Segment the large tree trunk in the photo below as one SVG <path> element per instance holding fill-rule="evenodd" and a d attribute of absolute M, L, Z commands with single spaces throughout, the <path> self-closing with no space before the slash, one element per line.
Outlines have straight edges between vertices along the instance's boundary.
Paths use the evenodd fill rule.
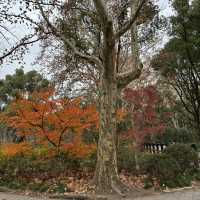
<path fill-rule="evenodd" d="M 123 186 L 119 180 L 117 165 L 116 141 L 116 126 L 117 122 L 116 115 L 117 107 L 116 103 L 117 97 L 117 87 L 116 74 L 114 60 L 114 48 L 109 48 L 109 55 L 105 55 L 105 66 L 102 72 L 100 82 L 100 120 L 99 137 L 97 157 L 97 163 L 95 175 L 94 179 L 96 187 L 96 191 L 100 193 L 105 193 L 116 192 L 122 195 L 122 186 Z"/>
<path fill-rule="evenodd" d="M 106 79 L 105 77 L 101 79 L 100 110 L 100 122 L 99 139 L 97 157 L 97 165 L 96 169 L 95 178 L 96 188 L 98 192 L 104 193 L 111 192 L 113 188 L 118 180 L 117 160 L 116 151 L 116 140 L 115 142 L 116 134 L 116 107 L 117 87 L 116 83 L 112 80 Z"/>
<path fill-rule="evenodd" d="M 95 174 L 94 179 L 96 187 L 96 191 L 102 193 L 107 193 L 116 192 L 122 196 L 127 189 L 120 181 L 118 174 L 117 163 L 116 140 L 116 134 L 117 117 L 116 115 L 117 111 L 117 107 L 116 103 L 118 94 L 118 89 L 121 89 L 125 86 L 132 80 L 139 75 L 137 68 L 132 71 L 121 78 L 117 77 L 116 66 L 116 34 L 114 34 L 112 18 L 107 14 L 103 1 L 94 0 L 95 5 L 99 12 L 102 16 L 103 47 L 102 52 L 102 64 L 100 82 L 100 122 L 99 137 L 97 157 L 97 162 Z M 138 62 L 135 57 L 135 62 Z M 136 37 L 135 35 L 132 37 Z"/>

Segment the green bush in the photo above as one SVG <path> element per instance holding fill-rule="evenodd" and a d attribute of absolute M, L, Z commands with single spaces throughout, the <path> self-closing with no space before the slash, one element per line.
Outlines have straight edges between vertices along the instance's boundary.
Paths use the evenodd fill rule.
<path fill-rule="evenodd" d="M 156 135 L 150 138 L 147 138 L 147 140 L 152 142 L 155 143 L 159 143 L 170 144 L 174 142 L 179 143 L 193 143 L 197 141 L 198 137 L 196 133 L 185 128 L 181 128 L 177 129 L 173 128 L 167 128 L 163 134 Z"/>
<path fill-rule="evenodd" d="M 0 180 L 0 186 L 8 187 L 8 188 L 16 190 L 22 190 L 26 189 L 27 184 L 24 180 L 20 179 L 15 179 L 10 177 L 6 179 L 5 178 Z"/>
<path fill-rule="evenodd" d="M 159 182 L 160 186 L 167 186 L 172 188 L 175 187 L 180 187 L 187 186 L 191 185 L 191 181 L 194 179 L 198 180 L 200 176 L 199 175 L 199 171 L 197 170 L 198 156 L 196 152 L 188 145 L 184 144 L 174 144 L 165 149 L 165 151 L 161 154 L 144 154 L 142 158 L 141 156 L 140 163 L 141 168 L 142 166 L 142 172 L 147 175 L 147 181 L 145 181 L 149 184 L 146 186 L 150 185 L 149 182 L 153 182 L 155 178 L 158 182 Z"/>
<path fill-rule="evenodd" d="M 43 192 L 48 190 L 48 185 L 45 184 L 52 179 L 59 180 L 59 177 L 61 177 L 65 174 L 72 173 L 70 172 L 75 170 L 79 171 L 83 170 L 86 171 L 90 171 L 95 169 L 96 158 L 96 154 L 92 155 L 86 159 L 80 159 L 74 158 L 67 153 L 61 151 L 49 156 L 46 149 L 35 149 L 32 154 L 28 155 L 16 155 L 8 158 L 4 156 L 0 156 L 0 185 L 8 187 L 14 189 L 24 189 L 28 188 L 35 191 Z M 53 190 L 61 192 L 64 190 L 64 185 L 57 183 L 53 189 Z M 34 182 L 37 178 L 38 182 Z"/>
<path fill-rule="evenodd" d="M 191 185 L 191 182 L 193 178 L 191 177 L 193 176 L 185 175 L 180 175 L 180 174 L 174 177 L 174 179 L 165 180 L 167 181 L 161 186 L 166 186 L 170 188 L 182 187 L 186 187 Z"/>
<path fill-rule="evenodd" d="M 29 190 L 36 192 L 45 192 L 49 190 L 49 185 L 48 185 L 42 182 L 40 183 L 31 182 L 33 183 L 30 183 L 27 185 Z"/>
<path fill-rule="evenodd" d="M 97 157 L 97 153 L 95 152 L 88 157 L 84 159 L 81 159 L 80 162 L 80 168 L 87 171 L 94 171 L 96 166 Z"/>
<path fill-rule="evenodd" d="M 144 179 L 144 189 L 148 189 L 153 187 L 154 186 L 152 180 L 148 178 Z"/>
<path fill-rule="evenodd" d="M 118 167 L 119 171 L 124 170 L 128 171 L 129 172 L 134 173 L 136 171 L 136 167 L 134 151 L 130 149 L 129 143 L 126 141 L 124 141 L 120 143 L 118 147 L 118 153 L 117 151 L 118 161 Z"/>
<path fill-rule="evenodd" d="M 59 182 L 50 187 L 50 192 L 55 193 L 61 193 L 70 192 L 70 191 L 66 186 L 64 183 Z"/>
<path fill-rule="evenodd" d="M 166 186 L 170 187 L 172 185 L 168 183 L 171 181 L 173 182 L 174 178 L 180 173 L 180 168 L 178 164 L 173 158 L 166 154 L 147 154 L 142 157 L 140 161 L 141 168 L 143 173 L 147 175 L 148 179 L 152 181 L 152 183 L 155 177 L 161 186 Z"/>
<path fill-rule="evenodd" d="M 30 156 L 22 156 L 18 155 L 8 158 L 5 157 L 0 159 L 0 176 L 6 176 L 4 175 L 8 174 L 11 176 L 18 175 L 30 175 L 32 174 L 39 175 L 43 173 L 60 173 L 64 172 L 68 170 L 79 170 L 83 168 L 86 168 L 93 169 L 95 165 L 96 160 L 96 156 L 94 155 L 86 159 L 75 159 L 65 152 L 60 152 L 51 157 L 43 158 L 41 160 L 40 156 L 36 157 L 32 155 Z"/>
<path fill-rule="evenodd" d="M 198 155 L 189 145 L 183 144 L 173 144 L 175 145 L 171 145 L 164 150 L 164 154 L 165 153 L 171 157 L 177 162 L 180 167 L 180 171 L 181 173 L 185 173 L 192 170 L 193 169 L 197 167 L 198 159 Z"/>
<path fill-rule="evenodd" d="M 175 182 L 178 187 L 183 187 L 190 186 L 193 179 L 193 177 L 187 174 L 185 175 L 180 175 L 176 177 Z"/>
<path fill-rule="evenodd" d="M 194 180 L 200 181 L 200 170 L 198 168 L 198 171 L 197 169 L 193 175 Z"/>

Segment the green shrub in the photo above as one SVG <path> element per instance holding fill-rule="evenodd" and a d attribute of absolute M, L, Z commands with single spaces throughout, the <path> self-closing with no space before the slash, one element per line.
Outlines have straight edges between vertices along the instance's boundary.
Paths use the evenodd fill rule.
<path fill-rule="evenodd" d="M 30 190 L 36 192 L 45 192 L 49 190 L 49 185 L 48 185 L 42 182 L 40 183 L 31 182 L 33 183 L 29 183 L 28 188 Z"/>
<path fill-rule="evenodd" d="M 142 166 L 142 172 L 147 175 L 147 187 L 149 184 L 150 186 L 149 181 L 153 183 L 155 179 L 159 182 L 160 186 L 166 187 L 165 186 L 173 188 L 174 187 L 180 187 L 187 186 L 191 185 L 191 181 L 194 179 L 198 180 L 199 176 L 199 173 L 196 167 L 196 165 L 198 162 L 198 156 L 196 152 L 188 145 L 182 144 L 174 144 L 165 149 L 164 153 L 160 154 L 144 154 L 142 158 L 141 156 L 140 163 L 141 168 Z"/>
<path fill-rule="evenodd" d="M 141 168 L 144 174 L 145 173 L 146 174 L 149 180 L 150 180 L 153 182 L 154 177 L 158 181 L 161 186 L 169 186 L 169 181 L 173 181 L 175 177 L 179 174 L 180 170 L 180 168 L 176 161 L 173 158 L 166 154 L 157 154 L 151 155 L 153 154 L 147 154 L 142 157 L 140 161 Z"/>
<path fill-rule="evenodd" d="M 96 154 L 92 155 L 86 159 L 80 159 L 74 158 L 67 153 L 62 151 L 57 153 L 52 156 L 48 157 L 46 157 L 47 153 L 45 149 L 43 152 L 38 154 L 38 151 L 36 150 L 33 157 L 33 154 L 24 156 L 22 155 L 16 155 L 12 157 L 6 158 L 8 157 L 1 157 L 0 162 L 0 177 L 11 176 L 33 176 L 31 175 L 39 176 L 45 173 L 58 174 L 60 174 L 68 170 L 80 170 L 84 169 L 85 170 L 89 169 L 90 170 L 95 168 L 96 158 Z M 43 154 L 42 156 L 41 158 L 41 154 Z"/>
<path fill-rule="evenodd" d="M 120 143 L 118 147 L 118 153 L 117 151 L 118 161 L 118 165 L 119 171 L 124 170 L 128 171 L 129 172 L 134 173 L 136 171 L 136 167 L 134 151 L 131 149 L 130 148 L 129 143 L 126 141 L 124 141 Z"/>
<path fill-rule="evenodd" d="M 148 178 L 144 179 L 144 189 L 148 189 L 153 187 L 154 186 L 152 180 Z"/>
<path fill-rule="evenodd" d="M 13 180 L 9 182 L 7 186 L 8 188 L 16 190 L 21 189 L 19 190 L 24 189 L 25 189 L 26 185 L 25 183 L 20 181 L 21 180 Z"/>
<path fill-rule="evenodd" d="M 185 175 L 180 175 L 176 177 L 175 181 L 177 186 L 180 187 L 190 186 L 193 178 L 191 178 L 193 177 L 187 174 Z"/>
<path fill-rule="evenodd" d="M 31 158 L 32 156 L 32 159 L 37 159 L 42 158 L 40 159 L 48 157 L 49 153 L 49 149 L 44 147 L 36 147 L 36 149 L 35 147 L 30 155 Z"/>
<path fill-rule="evenodd" d="M 154 136 L 150 138 L 147 138 L 147 140 L 152 142 L 155 143 L 159 143 L 170 144 L 174 142 L 179 143 L 193 143 L 197 141 L 198 137 L 196 133 L 185 128 L 181 128 L 177 129 L 173 128 L 167 128 L 163 134 L 159 134 Z"/>
<path fill-rule="evenodd" d="M 80 162 L 80 168 L 84 170 L 94 171 L 96 166 L 97 156 L 96 152 L 95 152 L 88 157 L 84 159 L 81 159 Z"/>
<path fill-rule="evenodd" d="M 64 183 L 60 182 L 60 178 L 63 177 L 63 174 L 74 173 L 75 170 L 80 171 L 82 170 L 87 171 L 91 171 L 95 169 L 96 159 L 96 153 L 93 154 L 85 159 L 81 159 L 75 158 L 70 155 L 65 151 L 55 152 L 49 154 L 48 149 L 37 147 L 31 154 L 23 155 L 17 154 L 11 157 L 7 157 L 0 154 L 0 185 L 3 186 L 14 189 L 28 189 L 39 192 L 43 192 L 50 191 L 64 193 L 67 189 Z M 51 183 L 53 179 L 53 184 Z"/>
<path fill-rule="evenodd" d="M 200 170 L 196 170 L 196 171 L 193 175 L 194 180 L 200 181 Z"/>
<path fill-rule="evenodd" d="M 192 168 L 196 168 L 198 161 L 198 155 L 189 145 L 183 144 L 173 144 L 175 145 L 171 145 L 165 149 L 164 153 L 165 153 L 171 157 L 177 162 L 180 167 L 181 173 L 185 173 L 192 170 Z"/>
<path fill-rule="evenodd" d="M 50 187 L 50 191 L 53 193 L 63 193 L 71 191 L 66 187 L 67 186 L 63 183 L 59 182 L 55 184 Z"/>

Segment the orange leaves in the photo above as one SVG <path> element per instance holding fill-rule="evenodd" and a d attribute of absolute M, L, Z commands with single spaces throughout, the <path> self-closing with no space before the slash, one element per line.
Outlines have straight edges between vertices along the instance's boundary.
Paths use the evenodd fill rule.
<path fill-rule="evenodd" d="M 10 113 L 5 113 L 3 119 L 5 123 L 9 126 L 14 128 L 19 135 L 33 138 L 35 143 L 49 147 L 53 147 L 58 150 L 63 148 L 68 151 L 73 155 L 77 157 L 83 157 L 88 155 L 92 152 L 94 152 L 96 148 L 95 144 L 87 144 L 82 141 L 84 131 L 88 133 L 88 129 L 93 130 L 93 131 L 99 128 L 99 115 L 96 109 L 96 106 L 92 104 L 87 105 L 83 102 L 81 98 L 72 99 L 62 98 L 58 98 L 55 94 L 54 89 L 49 89 L 49 90 L 37 92 L 34 92 L 28 99 L 23 96 L 10 104 Z M 122 121 L 126 114 L 126 112 L 122 109 L 117 110 L 117 117 L 118 121 Z"/>
<path fill-rule="evenodd" d="M 7 125 L 16 129 L 18 134 L 26 136 L 33 136 L 38 144 L 42 144 L 55 147 L 55 148 L 59 149 L 65 146 L 70 146 L 70 151 L 77 155 L 81 157 L 88 154 L 94 147 L 84 144 L 81 139 L 83 131 L 92 127 L 98 127 L 98 114 L 94 105 L 82 105 L 80 97 L 72 100 L 64 98 L 55 98 L 55 94 L 54 90 L 50 89 L 45 91 L 35 92 L 31 95 L 29 99 L 21 97 L 11 104 L 10 109 L 12 112 L 12 114 L 8 113 L 4 115 L 4 121 Z M 69 133 L 74 135 L 73 137 L 73 141 L 69 141 L 68 137 Z"/>
<path fill-rule="evenodd" d="M 31 148 L 30 144 L 24 142 L 22 143 L 16 144 L 10 143 L 12 144 L 8 144 L 2 145 L 1 150 L 1 151 L 3 154 L 4 155 L 7 157 L 12 157 L 18 155 L 22 155 L 22 154 L 24 155 L 29 153 L 30 151 L 31 153 L 32 147 Z"/>
<path fill-rule="evenodd" d="M 121 108 L 122 109 L 118 109 L 117 112 L 117 120 L 120 122 L 124 120 L 124 119 L 127 115 L 127 111 L 125 109 Z"/>
<path fill-rule="evenodd" d="M 81 141 L 80 137 L 75 137 L 77 138 L 74 138 L 73 142 L 72 142 L 68 144 L 63 145 L 63 149 L 71 154 L 71 155 L 76 157 L 77 158 L 84 158 L 92 154 L 96 149 L 97 148 L 95 144 L 86 144 Z"/>

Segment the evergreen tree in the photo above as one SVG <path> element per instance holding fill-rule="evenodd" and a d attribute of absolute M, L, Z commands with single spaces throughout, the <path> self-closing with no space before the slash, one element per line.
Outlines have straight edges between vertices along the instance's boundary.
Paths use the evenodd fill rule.
<path fill-rule="evenodd" d="M 16 69 L 16 70 L 15 74 L 6 76 L 5 79 L 0 80 L 0 103 L 6 105 L 12 100 L 16 98 L 19 93 L 24 92 L 31 93 L 35 90 L 40 90 L 40 89 L 48 87 L 49 83 L 49 82 L 47 79 L 43 78 L 43 76 L 36 71 L 35 70 L 24 73 L 24 70 L 22 69 Z"/>
<path fill-rule="evenodd" d="M 191 1 L 187 0 L 173 0 L 172 3 L 173 7 L 175 10 L 175 15 L 171 17 L 170 21 L 171 23 L 171 30 L 169 31 L 169 35 L 171 38 L 162 51 L 157 55 L 155 57 L 152 62 L 153 69 L 159 70 L 165 77 L 169 84 L 174 88 L 185 111 L 187 116 L 187 122 L 195 128 L 198 132 L 200 137 L 200 90 L 199 86 L 200 82 L 200 25 L 200 1 L 198 0 Z"/>

